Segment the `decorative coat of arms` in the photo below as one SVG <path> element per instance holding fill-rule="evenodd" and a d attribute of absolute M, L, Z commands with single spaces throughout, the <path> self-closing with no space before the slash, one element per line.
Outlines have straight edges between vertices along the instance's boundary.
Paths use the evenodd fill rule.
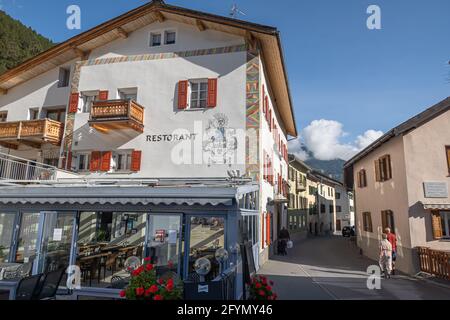
<path fill-rule="evenodd" d="M 209 121 L 208 126 L 205 131 L 204 143 L 203 148 L 208 165 L 221 164 L 226 164 L 230 165 L 234 163 L 235 160 L 238 143 L 235 133 L 235 129 L 228 128 L 229 122 L 227 116 L 221 113 L 218 113 Z"/>

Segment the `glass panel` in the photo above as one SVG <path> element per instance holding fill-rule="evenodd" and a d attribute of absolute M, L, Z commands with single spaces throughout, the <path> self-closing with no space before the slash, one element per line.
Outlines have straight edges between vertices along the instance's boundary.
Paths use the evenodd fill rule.
<path fill-rule="evenodd" d="M 45 219 L 42 244 L 39 265 L 39 272 L 45 272 L 54 271 L 59 269 L 68 267 L 70 263 L 70 255 L 74 224 L 74 213 L 47 213 Z"/>
<path fill-rule="evenodd" d="M 178 268 L 181 262 L 180 259 L 180 236 L 181 219 L 179 215 L 157 216 L 152 215 L 149 219 L 149 240 L 148 244 L 149 250 L 149 256 L 151 260 L 157 267 L 157 273 L 161 275 L 168 271 L 178 272 Z"/>
<path fill-rule="evenodd" d="M 195 274 L 194 265 L 196 260 L 203 257 L 209 259 L 211 263 L 211 271 L 205 278 L 206 282 L 215 278 L 219 273 L 219 265 L 215 258 L 215 253 L 217 249 L 224 248 L 225 234 L 225 219 L 217 217 L 191 217 L 190 224 L 190 235 L 189 254 L 188 269 L 187 271 L 189 280 L 191 274 Z"/>
<path fill-rule="evenodd" d="M 37 250 L 37 242 L 40 213 L 23 213 L 21 219 L 17 250 L 16 253 L 15 262 L 20 263 L 27 264 L 26 269 L 31 271 L 31 268 L 36 257 Z"/>
<path fill-rule="evenodd" d="M 10 248 L 12 244 L 12 240 L 14 227 L 15 214 L 8 214 L 0 213 L 0 263 L 6 263 L 10 262 L 9 260 Z"/>
<path fill-rule="evenodd" d="M 133 256 L 142 260 L 143 256 L 143 246 L 145 241 L 146 221 L 146 213 L 106 212 L 82 212 L 80 216 L 77 247 L 78 248 L 77 259 L 77 265 L 80 266 L 83 286 L 102 287 L 122 288 L 126 286 L 130 275 L 124 265 L 126 259 Z"/>

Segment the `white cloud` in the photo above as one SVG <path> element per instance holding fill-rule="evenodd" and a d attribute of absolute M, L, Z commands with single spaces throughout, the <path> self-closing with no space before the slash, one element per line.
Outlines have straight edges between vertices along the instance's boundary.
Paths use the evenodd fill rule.
<path fill-rule="evenodd" d="M 307 158 L 306 152 L 301 148 L 303 144 L 311 151 L 315 158 L 322 160 L 329 160 L 340 159 L 347 160 L 377 139 L 383 134 L 381 131 L 367 130 L 363 135 L 358 135 L 355 141 L 351 143 L 345 143 L 341 142 L 342 137 L 348 136 L 348 133 L 343 130 L 343 126 L 339 121 L 321 119 L 312 121 L 309 125 L 302 130 L 301 137 L 289 143 L 290 152 L 295 154 L 303 160 Z"/>
<path fill-rule="evenodd" d="M 359 135 L 355 141 L 357 148 L 361 150 L 367 147 L 368 146 L 383 135 L 383 131 L 367 130 L 363 135 Z"/>

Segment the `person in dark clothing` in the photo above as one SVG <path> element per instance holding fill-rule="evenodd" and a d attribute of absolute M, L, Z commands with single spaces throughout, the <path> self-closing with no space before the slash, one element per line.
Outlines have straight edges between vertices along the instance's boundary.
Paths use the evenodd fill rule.
<path fill-rule="evenodd" d="M 287 255 L 287 242 L 290 241 L 290 235 L 288 230 L 284 227 L 283 227 L 279 234 L 279 246 L 278 250 L 281 255 Z"/>

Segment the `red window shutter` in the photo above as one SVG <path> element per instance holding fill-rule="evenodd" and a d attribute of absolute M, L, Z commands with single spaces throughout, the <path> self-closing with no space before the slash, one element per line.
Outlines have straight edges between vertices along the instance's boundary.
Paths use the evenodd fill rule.
<path fill-rule="evenodd" d="M 109 92 L 107 91 L 99 91 L 99 93 L 98 97 L 100 101 L 103 101 L 108 100 L 108 96 Z"/>
<path fill-rule="evenodd" d="M 188 92 L 188 81 L 179 81 L 178 88 L 178 109 L 185 109 L 187 108 Z"/>
<path fill-rule="evenodd" d="M 135 150 L 132 152 L 131 169 L 132 171 L 137 172 L 141 170 L 141 165 L 142 151 L 139 151 Z"/>
<path fill-rule="evenodd" d="M 262 88 L 262 95 L 260 95 L 264 98 L 262 100 L 263 106 L 262 104 L 263 113 L 266 114 L 265 101 L 264 103 L 265 99 L 265 87 L 263 83 Z"/>
<path fill-rule="evenodd" d="M 208 79 L 208 92 L 207 105 L 209 108 L 213 108 L 217 106 L 217 84 L 218 80 L 216 79 Z"/>
<path fill-rule="evenodd" d="M 79 97 L 79 93 L 73 93 L 70 95 L 69 108 L 69 113 L 77 113 L 78 109 Z"/>
<path fill-rule="evenodd" d="M 66 170 L 71 171 L 72 169 L 72 153 L 70 150 L 67 154 L 67 160 L 66 162 L 67 166 Z"/>
<path fill-rule="evenodd" d="M 98 171 L 100 170 L 101 156 L 101 152 L 99 152 L 95 151 L 91 153 L 90 170 L 92 172 Z"/>
<path fill-rule="evenodd" d="M 269 128 L 272 133 L 272 110 L 269 110 Z"/>
<path fill-rule="evenodd" d="M 265 96 L 264 103 L 265 103 L 266 115 L 266 120 L 268 120 L 268 111 L 269 109 L 268 96 Z"/>
<path fill-rule="evenodd" d="M 112 152 L 105 152 L 102 154 L 101 161 L 101 171 L 108 172 L 111 168 L 111 164 Z"/>
<path fill-rule="evenodd" d="M 266 242 L 268 246 L 271 244 L 270 233 L 270 214 L 269 212 L 266 216 L 267 221 L 266 224 L 266 229 L 267 233 L 266 238 Z"/>

